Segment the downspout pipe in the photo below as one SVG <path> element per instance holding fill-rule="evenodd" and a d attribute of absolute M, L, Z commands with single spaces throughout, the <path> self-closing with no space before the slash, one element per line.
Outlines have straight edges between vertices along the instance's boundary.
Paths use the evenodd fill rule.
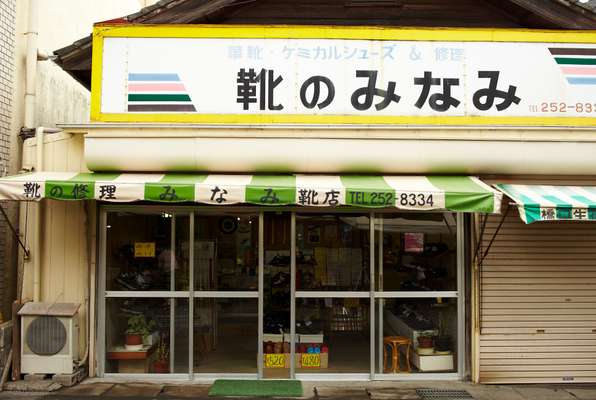
<path fill-rule="evenodd" d="M 33 266 L 33 301 L 37 302 L 41 301 L 41 264 L 42 244 L 41 239 L 43 211 L 42 208 L 43 200 L 39 200 L 34 209 L 34 218 L 35 222 L 34 233 L 34 239 Z M 44 142 L 45 136 L 43 127 L 37 127 L 35 131 L 36 133 L 36 161 L 35 168 L 36 172 L 43 172 L 43 164 Z"/>
<path fill-rule="evenodd" d="M 26 35 L 26 73 L 24 121 L 25 128 L 32 129 L 35 127 L 35 111 L 36 89 L 38 50 L 38 37 L 39 9 L 37 0 L 28 0 L 28 22 Z"/>
<path fill-rule="evenodd" d="M 26 35 L 26 64 L 25 85 L 24 124 L 25 128 L 36 130 L 36 160 L 35 169 L 37 173 L 43 171 L 43 152 L 44 132 L 43 128 L 39 127 L 35 128 L 35 111 L 37 74 L 38 50 L 38 37 L 39 9 L 37 0 L 28 0 L 28 19 Z M 34 247 L 32 252 L 33 260 L 33 301 L 37 302 L 41 300 L 41 247 L 42 201 L 40 200 L 36 205 L 34 209 Z"/>

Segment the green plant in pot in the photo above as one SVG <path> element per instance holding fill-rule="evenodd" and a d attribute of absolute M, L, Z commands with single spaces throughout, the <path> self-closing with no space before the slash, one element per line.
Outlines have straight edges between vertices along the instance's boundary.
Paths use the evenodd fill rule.
<path fill-rule="evenodd" d="M 127 328 L 125 332 L 125 347 L 129 350 L 138 350 L 142 349 L 143 343 L 143 338 L 151 333 L 156 326 L 155 321 L 151 320 L 149 323 L 143 315 L 136 315 L 129 318 L 127 324 Z"/>
<path fill-rule="evenodd" d="M 161 337 L 158 343 L 156 351 L 156 359 L 153 364 L 153 371 L 156 373 L 169 373 L 169 348 L 164 337 Z"/>

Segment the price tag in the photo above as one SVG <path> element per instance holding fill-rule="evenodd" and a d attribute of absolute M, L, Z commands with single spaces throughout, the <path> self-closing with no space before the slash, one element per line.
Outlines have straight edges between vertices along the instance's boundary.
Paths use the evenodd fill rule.
<path fill-rule="evenodd" d="M 135 242 L 134 247 L 134 254 L 135 258 L 140 257 L 155 257 L 155 242 Z"/>
<path fill-rule="evenodd" d="M 316 368 L 321 366 L 321 363 L 320 354 L 314 353 L 302 353 L 301 358 L 301 363 L 302 367 L 305 367 Z"/>
<path fill-rule="evenodd" d="M 265 354 L 265 367 L 270 368 L 284 368 L 285 366 L 285 354 Z"/>

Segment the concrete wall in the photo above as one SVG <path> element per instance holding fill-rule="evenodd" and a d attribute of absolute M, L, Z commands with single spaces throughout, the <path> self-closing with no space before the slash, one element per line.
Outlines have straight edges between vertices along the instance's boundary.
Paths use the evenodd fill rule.
<path fill-rule="evenodd" d="M 16 16 L 16 0 L 0 0 L 0 176 L 7 175 L 9 168 L 11 122 L 13 113 L 13 88 L 14 66 L 13 62 L 15 42 Z M 12 268 L 16 260 L 16 253 L 13 249 L 14 243 L 8 225 L 2 216 L 0 219 L 0 275 L 5 279 L 0 279 L 0 321 L 10 319 L 8 304 L 14 297 L 15 287 L 13 283 L 15 279 L 14 268 Z M 1 202 L 0 204 L 12 220 L 16 219 L 18 205 L 12 202 Z"/>
<path fill-rule="evenodd" d="M 90 35 L 93 23 L 126 15 L 138 11 L 141 3 L 139 0 L 104 0 L 100 1 L 86 0 L 37 0 L 40 18 L 39 25 L 38 45 L 40 50 L 49 54 L 56 49 L 66 46 L 83 37 Z M 50 126 L 65 123 L 83 123 L 89 121 L 89 102 L 90 95 L 87 90 L 51 61 L 39 61 L 38 65 L 36 97 L 35 126 Z M 14 78 L 14 94 L 13 115 L 11 127 L 11 156 L 9 173 L 17 173 L 20 169 L 21 143 L 17 136 L 24 123 L 25 69 L 26 41 L 25 34 L 27 30 L 28 12 L 28 0 L 16 1 L 16 44 L 14 56 L 15 73 Z"/>

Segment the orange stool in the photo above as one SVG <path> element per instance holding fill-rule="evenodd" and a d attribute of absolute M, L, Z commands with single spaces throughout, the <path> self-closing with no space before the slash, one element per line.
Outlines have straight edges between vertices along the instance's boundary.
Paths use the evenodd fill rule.
<path fill-rule="evenodd" d="M 400 350 L 399 346 L 403 345 L 406 346 L 406 372 L 411 372 L 410 359 L 410 352 L 412 344 L 412 340 L 406 337 L 400 336 L 390 336 L 388 337 L 384 337 L 383 344 L 383 364 L 384 372 L 387 372 L 387 347 L 391 345 L 392 359 L 392 367 L 391 372 L 396 373 L 401 371 L 400 366 Z"/>

